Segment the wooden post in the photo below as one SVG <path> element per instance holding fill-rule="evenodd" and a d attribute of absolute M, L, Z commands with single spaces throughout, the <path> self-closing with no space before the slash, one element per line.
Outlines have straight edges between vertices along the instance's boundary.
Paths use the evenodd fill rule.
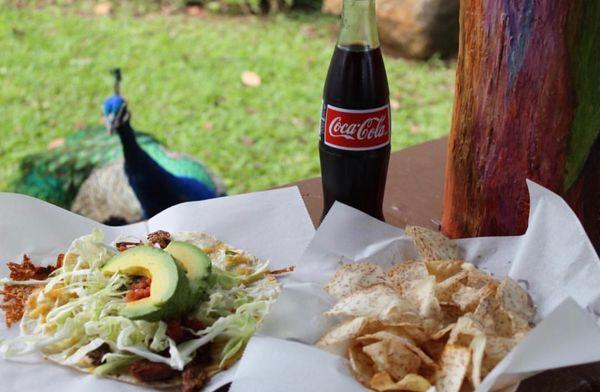
<path fill-rule="evenodd" d="M 522 234 L 526 229 L 529 205 L 525 179 L 529 178 L 562 195 L 579 216 L 596 248 L 600 247 L 600 0 L 460 0 L 460 37 L 455 99 L 448 154 L 442 225 L 443 232 L 452 237 Z"/>

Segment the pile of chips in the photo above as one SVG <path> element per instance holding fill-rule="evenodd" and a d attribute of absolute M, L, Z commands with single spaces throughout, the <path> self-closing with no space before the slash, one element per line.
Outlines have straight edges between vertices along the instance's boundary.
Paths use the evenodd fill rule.
<path fill-rule="evenodd" d="M 343 322 L 324 335 L 316 345 L 329 350 L 342 350 L 347 354 L 352 371 L 357 380 L 368 388 L 377 391 L 427 391 L 434 386 L 438 392 L 456 392 L 477 388 L 483 379 L 509 352 L 532 327 L 534 308 L 526 291 L 516 282 L 509 278 L 500 280 L 481 271 L 471 264 L 459 259 L 459 247 L 440 233 L 419 227 L 406 227 L 406 233 L 412 238 L 422 260 L 401 261 L 387 271 L 373 263 L 345 264 L 335 274 L 324 289 L 339 300 L 325 315 L 343 318 Z"/>

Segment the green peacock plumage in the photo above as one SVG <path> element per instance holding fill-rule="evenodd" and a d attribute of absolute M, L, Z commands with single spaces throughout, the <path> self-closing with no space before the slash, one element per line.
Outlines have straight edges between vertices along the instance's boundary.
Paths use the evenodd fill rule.
<path fill-rule="evenodd" d="M 70 210 L 83 184 L 95 170 L 99 170 L 123 159 L 123 152 L 121 143 L 117 134 L 109 135 L 105 128 L 98 126 L 85 128 L 67 136 L 62 144 L 56 147 L 26 156 L 21 163 L 19 175 L 13 183 L 14 191 L 32 196 L 49 202 Z M 188 156 L 167 151 L 156 138 L 149 134 L 141 132 L 136 132 L 136 138 L 139 145 L 161 166 L 174 175 L 195 178 L 220 194 L 224 193 L 222 185 L 206 168 L 203 164 Z M 93 219 L 102 219 L 101 217 L 110 216 L 110 211 L 102 211 L 96 214 L 91 214 Z M 89 206 L 88 211 L 97 206 Z"/>

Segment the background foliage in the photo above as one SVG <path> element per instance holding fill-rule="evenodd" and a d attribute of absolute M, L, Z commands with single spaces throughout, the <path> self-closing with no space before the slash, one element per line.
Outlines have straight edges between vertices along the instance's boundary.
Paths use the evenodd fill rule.
<path fill-rule="evenodd" d="M 269 17 L 225 17 L 202 14 L 196 18 L 182 13 L 149 12 L 137 17 L 129 11 L 115 12 L 112 16 L 98 17 L 86 6 L 16 7 L 5 2 L 0 5 L 0 181 L 0 190 L 6 190 L 24 154 L 44 148 L 49 142 L 85 125 L 100 122 L 100 106 L 104 98 L 112 93 L 112 81 L 108 69 L 121 66 L 124 73 L 123 95 L 129 100 L 135 128 L 154 134 L 172 150 L 189 153 L 204 161 L 223 177 L 230 191 L 234 193 L 263 189 L 319 174 L 317 132 L 323 83 L 335 42 L 337 20 L 317 13 L 292 13 Z M 453 65 L 435 59 L 425 63 L 385 58 L 393 101 L 393 150 L 445 135 L 449 128 L 454 72 Z M 248 69 L 261 76 L 261 84 L 254 88 L 243 85 L 239 76 Z"/>
<path fill-rule="evenodd" d="M 88 0 L 3 0 L 5 3 L 20 7 L 34 7 L 53 6 L 67 8 L 77 7 L 81 10 L 93 11 L 95 6 L 109 4 L 112 12 L 119 13 L 124 12 L 135 15 L 141 15 L 153 12 L 168 12 L 179 11 L 190 6 L 204 6 L 209 11 L 234 14 L 271 14 L 292 9 L 315 10 L 320 9 L 321 0 L 100 0 L 96 1 Z"/>

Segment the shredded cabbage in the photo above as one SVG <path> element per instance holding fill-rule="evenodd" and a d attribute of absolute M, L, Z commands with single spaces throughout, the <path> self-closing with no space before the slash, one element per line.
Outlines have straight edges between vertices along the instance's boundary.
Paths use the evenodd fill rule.
<path fill-rule="evenodd" d="M 17 284 L 44 284 L 37 297 L 37 308 L 25 316 L 21 323 L 21 333 L 16 339 L 0 341 L 0 353 L 9 358 L 38 351 L 61 363 L 74 365 L 81 364 L 87 354 L 107 342 L 112 351 L 104 356 L 104 363 L 93 370 L 96 375 L 109 374 L 140 359 L 167 364 L 175 369 L 182 370 L 193 358 L 197 349 L 217 338 L 226 340 L 219 361 L 223 364 L 241 350 L 255 331 L 259 322 L 266 314 L 278 291 L 278 287 L 265 282 L 264 275 L 267 270 L 267 262 L 253 267 L 252 273 L 241 275 L 214 266 L 212 278 L 205 300 L 200 302 L 190 315 L 204 322 L 208 327 L 201 331 L 192 331 L 197 337 L 177 345 L 167 334 L 167 324 L 162 321 L 152 322 L 129 319 L 120 315 L 125 304 L 124 292 L 131 283 L 131 278 L 121 274 L 106 277 L 101 270 L 102 266 L 119 251 L 103 242 L 103 232 L 96 230 L 89 235 L 76 239 L 72 244 L 65 255 L 62 267 L 55 270 L 46 281 L 24 282 L 13 282 Z M 41 314 L 31 315 L 38 309 L 47 309 Z M 0 283 L 12 284 L 11 279 L 3 279 Z"/>
<path fill-rule="evenodd" d="M 110 353 L 103 356 L 104 363 L 93 370 L 93 374 L 100 376 L 113 373 L 117 370 L 125 366 L 129 365 L 139 359 L 139 358 L 134 355 L 130 354 L 118 354 Z"/>

